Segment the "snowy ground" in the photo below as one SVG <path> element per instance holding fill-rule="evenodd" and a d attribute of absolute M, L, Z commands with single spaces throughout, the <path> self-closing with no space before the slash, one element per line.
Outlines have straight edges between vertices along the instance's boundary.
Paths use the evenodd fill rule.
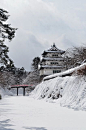
<path fill-rule="evenodd" d="M 74 111 L 73 109 L 69 109 L 64 107 L 58 106 L 60 105 L 56 103 L 52 103 L 46 102 L 43 100 L 38 100 L 30 98 L 27 96 L 23 97 L 23 96 L 8 96 L 0 100 L 0 130 L 86 130 L 86 112 L 84 111 Z"/>

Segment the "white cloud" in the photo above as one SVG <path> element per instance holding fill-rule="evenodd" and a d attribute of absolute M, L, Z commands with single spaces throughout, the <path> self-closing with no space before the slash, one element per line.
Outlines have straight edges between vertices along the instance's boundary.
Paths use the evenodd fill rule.
<path fill-rule="evenodd" d="M 1 7 L 2 7 L 9 11 L 10 16 L 11 15 L 9 20 L 8 22 L 12 24 L 13 27 L 17 27 L 19 28 L 17 32 L 16 31 L 16 36 L 12 43 L 8 44 L 10 48 L 10 55 L 13 59 L 16 65 L 20 66 L 25 66 L 26 69 L 29 69 L 30 67 L 31 62 L 32 58 L 36 56 L 36 55 L 40 55 L 42 50 L 45 48 L 49 47 L 53 42 L 56 42 L 57 47 L 60 48 L 64 49 L 68 47 L 73 47 L 71 46 L 76 45 L 78 46 L 82 44 L 80 43 L 86 43 L 86 16 L 85 18 L 86 12 L 86 1 L 84 0 L 71 0 L 73 1 L 67 0 L 19 0 L 1 0 Z M 22 56 L 23 60 L 19 60 L 21 59 Z"/>
<path fill-rule="evenodd" d="M 15 63 L 16 66 L 20 67 L 24 66 L 26 70 L 29 70 L 31 67 L 31 63 L 34 57 L 40 56 L 43 50 L 44 50 L 44 46 L 41 44 L 40 43 L 38 40 L 33 34 L 29 33 L 28 33 L 28 37 L 23 35 L 25 35 L 26 34 L 27 36 L 27 33 L 23 32 L 24 33 L 20 33 L 20 40 L 18 37 L 13 40 L 12 43 L 9 43 L 9 47 L 10 49 L 9 54 L 11 58 L 12 58 Z"/>

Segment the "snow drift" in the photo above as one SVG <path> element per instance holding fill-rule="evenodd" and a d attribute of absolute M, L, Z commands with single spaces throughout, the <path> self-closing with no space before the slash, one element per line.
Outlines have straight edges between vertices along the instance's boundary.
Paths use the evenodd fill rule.
<path fill-rule="evenodd" d="M 0 87 L 0 94 L 2 98 L 5 96 L 13 96 L 15 94 L 11 91 L 10 91 L 6 88 L 4 88 Z"/>
<path fill-rule="evenodd" d="M 43 99 L 47 101 L 49 101 L 56 102 L 61 104 L 61 106 L 72 108 L 78 110 L 86 110 L 86 76 L 84 75 L 78 75 L 76 76 L 70 76 L 62 77 L 58 77 L 48 80 L 44 81 L 40 84 L 36 86 L 35 90 L 30 94 L 30 96 L 38 99 Z M 84 67 L 82 66 L 80 66 L 80 67 L 85 68 L 85 64 L 84 63 Z M 79 68 L 78 69 L 79 71 Z"/>

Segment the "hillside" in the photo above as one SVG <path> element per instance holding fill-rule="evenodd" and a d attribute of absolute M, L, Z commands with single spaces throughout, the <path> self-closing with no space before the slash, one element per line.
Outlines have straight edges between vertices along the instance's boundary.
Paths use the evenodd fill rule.
<path fill-rule="evenodd" d="M 82 72 L 86 71 L 85 69 L 86 65 L 86 64 L 84 64 L 82 65 L 76 69 L 77 68 L 73 69 L 72 73 L 76 72 L 76 76 L 75 74 L 70 76 L 60 77 L 61 76 L 56 76 L 57 77 L 49 80 L 44 81 L 40 84 L 36 86 L 35 90 L 30 94 L 30 96 L 35 98 L 38 99 L 43 99 L 47 101 L 53 102 L 60 103 L 61 106 L 72 108 L 78 110 L 86 110 L 86 76 L 80 72 L 84 71 Z M 66 71 L 69 72 L 70 72 L 70 70 Z M 53 74 L 52 76 L 49 77 L 55 76 Z"/>

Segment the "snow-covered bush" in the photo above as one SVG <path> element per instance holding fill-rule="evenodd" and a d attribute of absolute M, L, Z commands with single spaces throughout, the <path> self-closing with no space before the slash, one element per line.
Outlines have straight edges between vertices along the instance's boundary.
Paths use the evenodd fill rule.
<path fill-rule="evenodd" d="M 81 76 L 86 75 L 86 65 L 83 65 L 83 67 L 73 72 L 73 74 L 78 75 L 83 75 Z"/>

